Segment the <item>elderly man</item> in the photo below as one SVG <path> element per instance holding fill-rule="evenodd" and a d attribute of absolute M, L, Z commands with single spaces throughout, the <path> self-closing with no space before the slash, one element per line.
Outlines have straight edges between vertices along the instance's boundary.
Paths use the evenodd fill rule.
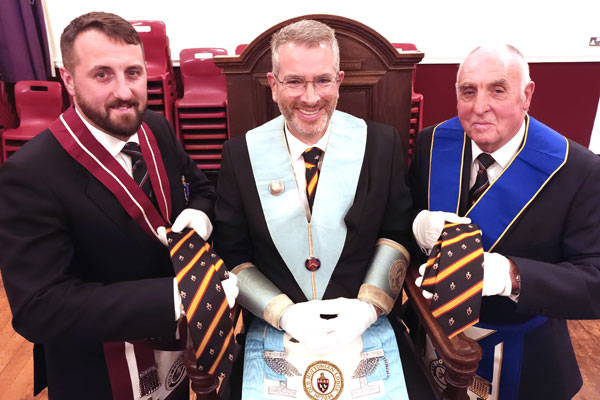
<path fill-rule="evenodd" d="M 411 199 L 404 182 L 405 161 L 402 156 L 400 137 L 393 127 L 366 121 L 335 110 L 344 73 L 339 68 L 339 48 L 332 29 L 317 21 L 303 20 L 284 27 L 271 38 L 273 71 L 267 75 L 274 99 L 283 115 L 229 141 L 224 148 L 218 187 L 219 198 L 215 207 L 215 246 L 238 277 L 240 292 L 239 302 L 255 316 L 247 336 L 245 354 L 243 399 L 310 397 L 349 398 L 353 392 L 371 393 L 372 398 L 406 399 L 406 390 L 394 334 L 385 315 L 390 312 L 400 291 L 409 255 L 406 248 L 410 235 Z"/>
<path fill-rule="evenodd" d="M 484 256 L 483 294 L 479 325 L 467 330 L 467 335 L 479 340 L 484 352 L 476 377 L 478 396 L 502 399 L 565 399 L 573 397 L 582 384 L 565 319 L 599 318 L 600 314 L 600 190 L 600 161 L 597 156 L 527 115 L 534 90 L 527 64 L 518 49 L 508 45 L 499 47 L 478 47 L 469 54 L 460 67 L 456 81 L 458 117 L 426 129 L 419 134 L 416 155 L 408 175 L 416 208 L 423 210 L 414 221 L 413 230 L 420 247 L 428 253 L 440 235 L 444 222 L 475 222 L 481 227 Z"/>
<path fill-rule="evenodd" d="M 146 73 L 141 39 L 130 23 L 114 14 L 95 12 L 76 17 L 65 29 L 61 37 L 63 65 L 61 76 L 75 103 L 51 127 L 30 141 L 0 167 L 0 264 L 16 331 L 35 344 L 35 393 L 48 385 L 50 399 L 187 399 L 189 395 L 181 356 L 186 343 L 177 344 L 177 320 L 181 317 L 180 298 L 168 249 L 161 243 L 160 227 L 173 223 L 173 232 L 189 226 L 206 238 L 212 230 L 210 219 L 216 194 L 210 183 L 184 151 L 165 118 L 147 110 Z M 180 340 L 187 330 L 181 329 Z"/>

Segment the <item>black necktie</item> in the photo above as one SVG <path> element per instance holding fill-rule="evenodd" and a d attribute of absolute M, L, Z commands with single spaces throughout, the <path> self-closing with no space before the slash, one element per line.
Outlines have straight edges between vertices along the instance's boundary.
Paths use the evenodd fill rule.
<path fill-rule="evenodd" d="M 433 297 L 430 307 L 433 315 L 449 338 L 454 337 L 479 321 L 479 315 L 483 284 L 483 250 L 481 242 L 481 232 L 477 224 L 460 224 L 446 223 L 440 237 L 434 246 L 427 262 L 422 284 L 423 289 L 433 293 Z"/>
<path fill-rule="evenodd" d="M 318 162 L 322 155 L 322 150 L 317 147 L 310 147 L 302 154 L 305 162 L 306 174 L 306 186 L 307 196 L 309 207 L 311 211 L 316 193 L 316 189 L 319 177 Z"/>
<path fill-rule="evenodd" d="M 150 180 L 148 174 L 148 170 L 141 151 L 139 144 L 132 142 L 127 142 L 122 150 L 123 153 L 131 157 L 132 163 L 132 177 L 144 192 L 154 203 L 155 201 Z"/>
<path fill-rule="evenodd" d="M 488 153 L 481 153 L 476 160 L 478 168 L 476 179 L 474 184 L 469 191 L 469 204 L 471 205 L 476 202 L 481 195 L 487 188 L 489 186 L 489 182 L 487 173 L 487 169 L 495 162 L 494 158 Z"/>
<path fill-rule="evenodd" d="M 178 286 L 186 314 L 189 330 L 194 346 L 194 350 L 199 370 L 226 380 L 230 372 L 235 358 L 240 346 L 235 342 L 234 329 L 239 311 L 237 306 L 230 310 L 221 281 L 227 278 L 228 274 L 222 259 L 214 252 L 210 245 L 206 242 L 192 229 L 185 229 L 180 233 L 174 233 L 169 228 L 167 232 L 168 244 L 176 275 Z"/>

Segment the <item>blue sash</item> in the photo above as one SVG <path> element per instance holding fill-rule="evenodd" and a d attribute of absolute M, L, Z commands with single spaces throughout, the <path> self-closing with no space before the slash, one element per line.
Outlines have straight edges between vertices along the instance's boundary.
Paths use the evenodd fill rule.
<path fill-rule="evenodd" d="M 485 251 L 492 251 L 512 225 L 552 178 L 568 160 L 569 144 L 565 137 L 531 117 L 525 116 L 525 134 L 523 144 L 503 172 L 488 188 L 466 214 L 471 220 L 479 225 L 482 231 L 483 246 Z M 442 211 L 458 213 L 461 195 L 463 168 L 470 168 L 470 164 L 465 164 L 464 155 L 465 149 L 469 142 L 457 116 L 437 126 L 434 131 L 431 144 L 429 188 L 429 209 L 433 211 Z M 494 364 L 494 352 L 497 344 L 503 343 L 503 348 L 500 380 L 498 389 L 499 399 L 513 399 L 518 397 L 524 334 L 546 322 L 547 317 L 535 317 L 519 325 L 499 326 L 480 323 L 475 327 L 492 330 L 490 334 L 477 341 L 483 349 L 483 356 L 477 374 L 492 383 Z"/>
<path fill-rule="evenodd" d="M 528 332 L 544 324 L 549 318 L 539 316 L 517 325 L 494 325 L 482 323 L 478 323 L 475 327 L 479 328 L 492 330 L 489 334 L 477 340 L 482 349 L 483 354 L 476 373 L 479 376 L 489 382 L 493 382 L 494 378 L 495 354 L 497 345 L 502 343 L 502 349 L 499 349 L 501 356 L 500 372 L 497 391 L 499 400 L 509 400 L 518 398 L 524 335 Z"/>
<path fill-rule="evenodd" d="M 526 121 L 524 143 L 503 172 L 489 187 L 465 215 L 479 225 L 482 231 L 483 246 L 485 251 L 492 251 L 506 232 L 524 210 L 535 198 L 552 177 L 566 163 L 569 147 L 566 138 L 528 115 Z M 463 168 L 471 168 L 464 164 L 464 149 L 468 143 L 466 135 L 457 117 L 436 126 L 432 137 L 429 188 L 429 209 L 433 211 L 444 211 L 457 213 L 459 207 L 462 184 Z"/>

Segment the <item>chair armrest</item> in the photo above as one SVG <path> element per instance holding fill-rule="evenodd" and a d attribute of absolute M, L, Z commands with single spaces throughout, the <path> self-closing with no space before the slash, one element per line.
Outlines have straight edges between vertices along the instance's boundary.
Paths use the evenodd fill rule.
<path fill-rule="evenodd" d="M 446 367 L 444 377 L 448 385 L 442 392 L 442 399 L 468 399 L 467 390 L 472 381 L 482 355 L 481 347 L 476 342 L 462 333 L 449 340 L 446 335 L 431 313 L 429 306 L 429 301 L 422 296 L 422 288 L 415 286 L 415 280 L 419 275 L 417 268 L 410 267 L 404 285 L 409 300 L 413 306 L 421 323 Z"/>

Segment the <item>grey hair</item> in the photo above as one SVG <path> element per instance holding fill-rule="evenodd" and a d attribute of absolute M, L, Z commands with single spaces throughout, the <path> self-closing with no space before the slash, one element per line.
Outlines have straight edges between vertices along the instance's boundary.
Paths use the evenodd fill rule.
<path fill-rule="evenodd" d="M 458 78 L 462 69 L 464 62 L 473 54 L 478 51 L 482 49 L 496 49 L 504 55 L 507 55 L 506 59 L 511 58 L 516 61 L 519 66 L 521 74 L 521 82 L 520 86 L 521 92 L 523 92 L 528 83 L 531 81 L 529 70 L 529 66 L 525 59 L 523 55 L 517 48 L 512 45 L 508 44 L 504 44 L 499 46 L 479 46 L 472 50 L 463 60 L 460 65 L 457 74 L 456 87 L 458 91 Z"/>
<path fill-rule="evenodd" d="M 325 24 L 315 20 L 302 20 L 297 22 L 287 25 L 274 34 L 271 39 L 272 71 L 276 76 L 279 71 L 279 48 L 286 43 L 292 43 L 304 45 L 311 47 L 316 47 L 324 43 L 329 45 L 333 49 L 334 62 L 334 66 L 336 73 L 340 71 L 340 62 L 339 47 L 334 30 Z"/>

